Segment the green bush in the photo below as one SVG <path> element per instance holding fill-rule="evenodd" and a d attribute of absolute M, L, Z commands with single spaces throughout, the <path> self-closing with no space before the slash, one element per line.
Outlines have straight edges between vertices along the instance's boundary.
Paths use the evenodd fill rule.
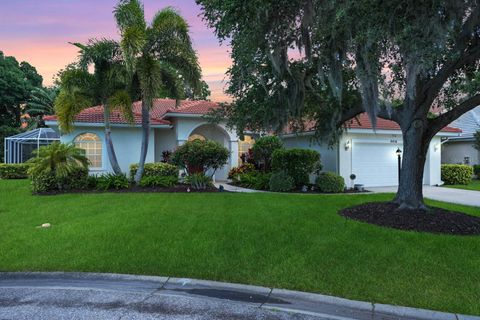
<path fill-rule="evenodd" d="M 159 162 L 157 163 L 146 163 L 145 165 L 143 177 L 154 177 L 156 176 L 161 177 L 174 176 L 178 176 L 179 172 L 178 167 L 174 165 L 167 163 Z M 130 170 L 129 175 L 130 179 L 133 179 L 138 169 L 138 164 L 130 164 Z"/>
<path fill-rule="evenodd" d="M 316 185 L 320 192 L 329 193 L 340 193 L 344 191 L 345 187 L 345 183 L 343 177 L 340 176 L 332 172 L 323 172 L 321 173 L 320 173 L 316 180 Z"/>
<path fill-rule="evenodd" d="M 295 184 L 294 179 L 290 176 L 284 171 L 279 171 L 274 173 L 273 173 L 270 179 L 269 184 L 270 190 L 276 192 L 285 192 L 293 190 L 295 188 Z"/>
<path fill-rule="evenodd" d="M 476 164 L 478 165 L 474 165 L 473 168 L 474 173 L 478 180 L 479 178 L 480 180 L 480 164 Z"/>
<path fill-rule="evenodd" d="M 139 185 L 142 187 L 156 187 L 165 188 L 175 186 L 178 182 L 178 176 L 144 176 L 141 180 Z"/>
<path fill-rule="evenodd" d="M 279 137 L 275 136 L 264 136 L 256 140 L 252 148 L 253 157 L 255 161 L 259 166 L 259 167 L 263 167 L 264 171 L 270 171 L 271 169 L 272 154 L 276 151 L 274 150 L 283 149 L 283 143 Z"/>
<path fill-rule="evenodd" d="M 273 152 L 272 159 L 272 167 L 273 171 L 285 171 L 288 175 L 294 179 L 294 182 L 297 187 L 304 185 L 308 185 L 310 182 L 309 175 L 321 169 L 320 160 L 320 154 L 315 150 L 295 148 L 293 149 L 278 149 Z"/>
<path fill-rule="evenodd" d="M 448 164 L 442 164 L 441 167 L 441 180 L 447 185 L 455 185 L 459 184 L 466 185 L 471 183 L 473 174 L 473 169 L 470 165 Z"/>
<path fill-rule="evenodd" d="M 21 163 L 17 164 L 0 164 L 0 179 L 24 179 L 28 178 L 28 174 L 29 164 L 25 163 Z"/>
<path fill-rule="evenodd" d="M 204 174 L 202 173 L 193 173 L 186 177 L 186 183 L 190 185 L 193 189 L 200 190 L 204 190 L 212 186 L 212 179 Z"/>
<path fill-rule="evenodd" d="M 88 189 L 91 182 L 88 175 L 88 170 L 82 167 L 74 167 L 70 168 L 68 174 L 64 176 L 57 176 L 51 171 L 44 171 L 37 173 L 31 175 L 32 185 L 32 191 L 35 193 L 45 193 L 57 191 L 83 190 Z"/>
<path fill-rule="evenodd" d="M 125 189 L 129 188 L 130 184 L 125 174 L 120 174 L 109 173 L 97 176 L 96 183 L 96 189 L 105 191 L 108 190 L 116 190 Z"/>
<path fill-rule="evenodd" d="M 253 164 L 249 163 L 245 163 L 241 165 L 241 166 L 230 169 L 228 176 L 228 178 L 233 180 L 234 181 L 238 181 L 239 179 L 239 175 L 246 173 L 250 173 L 256 171 L 255 167 Z"/>
<path fill-rule="evenodd" d="M 239 183 L 238 183 L 241 187 L 259 190 L 269 190 L 270 186 L 270 179 L 272 175 L 271 173 L 259 172 L 260 171 L 255 171 L 253 172 L 241 174 L 239 176 Z"/>
<path fill-rule="evenodd" d="M 188 175 L 195 173 L 201 173 L 205 174 L 207 170 L 211 169 L 216 170 L 222 167 L 227 163 L 230 152 L 220 144 L 211 140 L 202 141 L 204 140 L 198 140 L 189 141 L 177 148 L 173 153 L 171 157 L 172 163 L 187 171 Z"/>

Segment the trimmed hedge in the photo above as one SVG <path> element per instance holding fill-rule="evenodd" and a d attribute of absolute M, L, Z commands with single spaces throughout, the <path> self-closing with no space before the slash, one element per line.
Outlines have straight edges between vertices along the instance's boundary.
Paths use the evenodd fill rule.
<path fill-rule="evenodd" d="M 269 182 L 270 190 L 276 192 L 285 192 L 293 190 L 295 187 L 294 179 L 290 176 L 284 171 L 280 171 L 273 173 L 271 177 Z"/>
<path fill-rule="evenodd" d="M 89 179 L 88 170 L 82 167 L 77 167 L 70 172 L 67 177 L 61 178 L 56 178 L 53 172 L 44 172 L 31 176 L 32 180 L 32 191 L 35 193 L 42 193 L 59 191 L 78 190 L 83 190 L 88 188 L 91 183 Z"/>
<path fill-rule="evenodd" d="M 441 167 L 441 180 L 447 185 L 455 185 L 459 184 L 466 185 L 471 183 L 473 174 L 473 169 L 470 165 L 450 164 L 442 164 Z"/>
<path fill-rule="evenodd" d="M 318 188 L 320 192 L 329 193 L 340 193 L 344 191 L 345 187 L 345 183 L 343 177 L 340 176 L 332 172 L 321 172 L 317 178 L 316 182 L 317 188 Z"/>
<path fill-rule="evenodd" d="M 252 151 L 253 157 L 258 167 L 262 167 L 264 171 L 270 171 L 271 167 L 272 158 L 274 151 L 279 149 L 283 149 L 283 142 L 279 137 L 275 136 L 264 136 L 257 139 L 252 147 Z"/>
<path fill-rule="evenodd" d="M 480 180 L 480 164 L 476 164 L 478 165 L 474 165 L 473 168 L 474 173 L 478 180 L 479 178 Z"/>
<path fill-rule="evenodd" d="M 139 184 L 141 187 L 158 187 L 162 188 L 171 187 L 177 184 L 179 179 L 178 180 L 178 176 L 146 176 L 141 179 L 141 180 Z"/>
<path fill-rule="evenodd" d="M 241 174 L 239 176 L 239 185 L 242 187 L 254 189 L 259 190 L 269 190 L 270 186 L 270 181 L 272 174 L 273 173 L 268 173 L 257 171 Z"/>
<path fill-rule="evenodd" d="M 272 167 L 274 172 L 279 171 L 284 171 L 295 180 L 293 181 L 297 187 L 304 185 L 308 185 L 310 182 L 309 175 L 315 171 L 321 169 L 320 160 L 320 154 L 315 150 L 296 148 L 291 149 L 278 149 L 273 152 L 272 159 Z"/>
<path fill-rule="evenodd" d="M 177 166 L 168 163 L 158 162 L 156 163 L 146 163 L 145 166 L 143 177 L 160 176 L 160 177 L 173 176 L 178 176 L 179 170 Z M 130 179 L 133 179 L 138 169 L 138 164 L 130 164 L 130 170 L 129 175 Z"/>
<path fill-rule="evenodd" d="M 29 168 L 29 164 L 24 163 L 21 163 L 17 164 L 0 164 L 0 179 L 26 179 L 28 178 L 28 174 L 27 172 Z"/>

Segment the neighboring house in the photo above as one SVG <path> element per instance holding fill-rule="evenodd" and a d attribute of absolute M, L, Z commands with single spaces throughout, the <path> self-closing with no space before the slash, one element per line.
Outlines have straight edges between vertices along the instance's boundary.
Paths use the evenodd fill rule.
<path fill-rule="evenodd" d="M 346 124 L 347 128 L 337 145 L 330 148 L 321 145 L 311 140 L 314 134 L 311 127 L 300 133 L 289 133 L 281 136 L 287 148 L 311 148 L 320 152 L 324 170 L 339 173 L 348 184 L 352 173 L 356 175 L 355 183 L 360 183 L 366 186 L 392 186 L 398 184 L 397 149 L 402 149 L 402 138 L 400 128 L 392 121 L 378 119 L 376 131 L 374 131 L 366 113 Z M 242 142 L 235 132 L 226 128 L 225 124 L 211 124 L 203 117 L 212 109 L 219 108 L 218 104 L 206 101 L 181 101 L 180 106 L 176 108 L 174 100 L 156 99 L 151 114 L 151 124 L 150 145 L 146 162 L 157 162 L 162 160 L 162 152 L 171 150 L 191 139 L 210 139 L 222 143 L 231 153 L 228 164 L 214 175 L 217 180 L 226 180 L 230 168 L 235 167 L 242 161 L 238 157 L 250 148 L 254 142 L 251 136 L 246 136 Z M 92 107 L 81 112 L 76 118 L 73 132 L 61 136 L 61 142 L 73 142 L 85 149 L 92 163 L 92 171 L 102 172 L 111 170 L 104 145 L 103 117 L 102 107 Z M 133 106 L 135 117 L 135 125 L 128 124 L 119 112 L 112 112 L 111 118 L 113 139 L 118 160 L 123 171 L 127 172 L 129 165 L 138 161 L 141 144 L 141 105 L 138 101 Z M 430 185 L 441 184 L 440 171 L 441 138 L 458 137 L 460 130 L 453 128 L 445 128 L 433 139 L 428 153 L 424 179 L 424 183 Z M 57 130 L 59 128 L 55 116 L 45 117 L 46 124 Z"/>
<path fill-rule="evenodd" d="M 474 138 L 474 133 L 480 130 L 480 105 L 474 109 L 464 114 L 452 123 L 451 126 L 458 128 L 462 130 L 462 134 L 457 137 L 451 137 L 444 141 L 442 152 L 442 163 L 463 164 L 470 164 L 468 165 L 480 164 L 480 151 L 475 149 L 473 146 Z"/>

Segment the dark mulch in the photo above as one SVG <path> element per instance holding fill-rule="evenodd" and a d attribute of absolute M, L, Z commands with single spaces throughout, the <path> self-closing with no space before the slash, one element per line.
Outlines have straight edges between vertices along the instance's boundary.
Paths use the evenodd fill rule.
<path fill-rule="evenodd" d="M 346 218 L 386 227 L 405 230 L 434 233 L 439 234 L 462 235 L 480 235 L 480 217 L 473 216 L 462 213 L 435 207 L 428 207 L 428 211 L 403 209 L 399 211 L 398 205 L 388 202 L 372 202 L 344 209 L 338 212 L 340 215 Z"/>
<path fill-rule="evenodd" d="M 79 193 L 87 194 L 104 193 L 188 193 L 186 192 L 195 193 L 206 193 L 219 192 L 219 190 L 214 187 L 211 187 L 204 190 L 196 190 L 186 185 L 176 185 L 176 186 L 165 188 L 146 188 L 135 186 L 125 189 L 95 190 L 97 189 L 87 190 L 79 189 L 59 191 L 53 191 L 36 194 L 39 195 L 51 195 Z M 223 192 L 229 192 L 224 190 Z M 190 188 L 190 191 L 187 190 Z"/>
<path fill-rule="evenodd" d="M 295 189 L 284 193 L 294 193 L 299 194 L 297 193 L 306 194 L 329 194 L 327 193 L 321 192 L 316 188 L 315 187 L 312 191 L 312 186 L 309 186 L 307 190 L 308 191 L 302 191 L 302 189 Z M 350 188 L 349 188 L 338 194 L 345 193 L 368 193 L 371 191 L 366 190 L 360 191 L 356 189 Z M 253 189 L 242 185 L 241 183 L 229 182 L 228 184 L 230 185 L 248 189 Z M 269 190 L 259 190 L 262 191 L 271 191 Z"/>

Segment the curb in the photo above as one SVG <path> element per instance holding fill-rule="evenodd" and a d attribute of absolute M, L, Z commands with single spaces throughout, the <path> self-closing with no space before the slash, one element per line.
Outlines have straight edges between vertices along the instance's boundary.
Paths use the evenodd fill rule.
<path fill-rule="evenodd" d="M 67 287 L 73 290 L 80 290 L 89 289 L 100 290 L 140 292 L 157 295 L 179 295 L 199 298 L 227 300 L 231 302 L 246 304 L 259 308 L 326 317 L 337 320 L 358 319 L 400 319 L 435 320 L 480 320 L 480 316 L 475 316 L 451 313 L 415 308 L 390 305 L 352 300 L 326 295 L 249 285 L 185 278 L 120 274 L 64 272 L 0 272 L 0 288 L 33 287 L 54 289 Z"/>

